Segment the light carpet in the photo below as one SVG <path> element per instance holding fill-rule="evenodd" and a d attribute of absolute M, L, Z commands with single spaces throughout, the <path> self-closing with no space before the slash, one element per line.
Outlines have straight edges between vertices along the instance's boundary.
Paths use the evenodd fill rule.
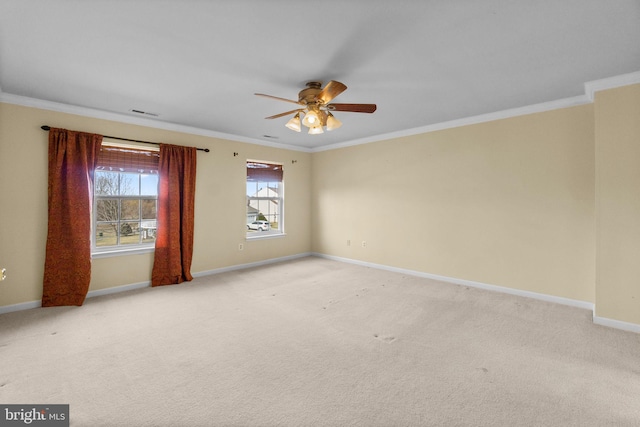
<path fill-rule="evenodd" d="M 83 307 L 40 308 L 0 315 L 0 404 L 70 404 L 71 426 L 583 426 L 640 426 L 640 335 L 595 325 L 586 310 L 313 257 L 271 265 L 203 277 L 180 285 L 131 291 L 88 299 Z"/>

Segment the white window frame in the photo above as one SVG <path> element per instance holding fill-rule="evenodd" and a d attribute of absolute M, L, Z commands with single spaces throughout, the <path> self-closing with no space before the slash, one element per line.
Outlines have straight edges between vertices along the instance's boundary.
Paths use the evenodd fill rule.
<path fill-rule="evenodd" d="M 101 196 L 95 194 L 95 186 L 96 182 L 94 182 L 93 195 L 92 218 L 91 251 L 92 258 L 102 258 L 116 256 L 139 254 L 154 252 L 155 248 L 155 242 L 123 245 L 107 246 L 96 246 L 97 227 L 98 223 L 96 214 L 98 200 L 103 198 L 107 199 L 132 200 L 156 199 L 156 216 L 158 208 L 158 195 L 153 196 L 145 195 L 111 195 Z M 149 151 L 159 151 L 159 147 L 151 147 L 110 141 L 104 140 L 102 144 L 116 147 L 138 149 Z M 119 218 L 118 222 L 131 222 L 133 221 L 122 220 Z M 140 175 L 148 175 L 140 172 L 137 179 L 141 180 Z M 124 172 L 131 174 L 136 172 Z M 120 171 L 113 171 L 120 173 Z"/>
<path fill-rule="evenodd" d="M 285 199 L 285 189 L 284 166 L 282 163 L 273 161 L 248 159 L 245 163 L 245 173 L 248 163 L 263 163 L 277 165 L 281 166 L 283 169 L 283 177 L 279 184 L 278 193 L 278 197 L 253 197 L 246 194 L 247 200 L 247 206 L 251 200 L 264 201 L 275 201 L 279 211 L 275 214 L 278 219 L 278 229 L 270 229 L 267 231 L 254 231 L 246 229 L 246 240 L 270 238 L 285 236 L 285 211 L 284 207 Z M 245 190 L 249 181 L 245 180 Z M 259 181 L 268 183 L 274 181 Z M 247 223 L 249 222 L 247 214 Z M 255 189 L 259 189 L 257 185 Z"/>

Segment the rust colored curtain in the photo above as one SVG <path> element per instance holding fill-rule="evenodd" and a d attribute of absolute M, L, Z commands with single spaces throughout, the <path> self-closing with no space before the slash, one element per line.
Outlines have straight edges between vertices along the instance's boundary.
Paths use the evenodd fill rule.
<path fill-rule="evenodd" d="M 82 305 L 88 291 L 91 275 L 91 242 L 92 226 L 91 221 L 93 178 L 96 161 L 103 136 L 53 128 L 49 132 L 48 191 L 48 228 L 43 286 L 42 307 L 57 306 Z"/>
<path fill-rule="evenodd" d="M 158 208 L 157 215 L 157 231 L 154 261 L 152 272 L 152 286 L 171 285 L 193 280 L 190 272 L 193 250 L 195 186 L 197 149 L 193 147 L 187 147 L 164 144 L 160 144 Z"/>

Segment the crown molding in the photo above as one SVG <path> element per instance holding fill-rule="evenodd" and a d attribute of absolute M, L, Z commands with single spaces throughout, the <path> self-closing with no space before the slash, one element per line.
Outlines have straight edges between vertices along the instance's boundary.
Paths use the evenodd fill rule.
<path fill-rule="evenodd" d="M 303 152 L 320 152 L 386 140 L 411 136 L 415 135 L 504 119 L 587 104 L 594 102 L 596 92 L 609 89 L 640 83 L 640 71 L 592 81 L 584 83 L 585 94 L 578 96 L 516 108 L 459 119 L 358 139 L 320 147 L 309 148 L 286 144 L 281 144 L 177 124 L 94 109 L 4 93 L 0 87 L 0 102 L 66 113 L 88 117 L 138 125 L 172 131 L 239 142 Z"/>
<path fill-rule="evenodd" d="M 147 118 L 130 116 L 123 114 L 49 101 L 17 95 L 5 93 L 0 90 L 0 102 L 10 104 L 47 110 L 93 118 L 118 122 L 189 134 L 252 144 L 295 151 L 310 152 L 308 148 L 285 144 L 276 143 L 254 139 L 183 125 L 155 120 Z"/>
<path fill-rule="evenodd" d="M 312 152 L 319 152 L 359 145 L 379 141 L 410 136 L 442 130 L 520 116 L 593 103 L 596 92 L 609 89 L 640 83 L 640 71 L 584 83 L 585 94 L 578 96 L 537 104 L 480 115 L 399 131 L 356 140 L 346 141 L 341 143 L 315 148 Z"/>
<path fill-rule="evenodd" d="M 640 83 L 640 71 L 635 72 L 598 80 L 587 82 L 585 84 L 585 94 L 592 103 L 595 98 L 595 93 L 599 91 Z"/>
<path fill-rule="evenodd" d="M 379 141 L 405 137 L 449 129 L 488 122 L 520 116 L 587 104 L 592 102 L 584 95 L 568 98 L 537 104 L 464 118 L 399 131 L 330 145 L 322 147 L 318 147 L 313 150 L 315 152 L 325 151 L 370 143 Z"/>

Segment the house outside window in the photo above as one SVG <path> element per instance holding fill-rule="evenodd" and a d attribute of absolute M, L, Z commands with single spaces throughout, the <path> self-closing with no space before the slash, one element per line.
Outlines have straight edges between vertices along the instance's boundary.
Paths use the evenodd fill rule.
<path fill-rule="evenodd" d="M 260 161 L 247 161 L 247 168 L 246 197 L 247 205 L 246 212 L 247 238 L 251 238 L 284 234 L 284 195 L 283 168 L 281 164 L 271 163 Z"/>
<path fill-rule="evenodd" d="M 94 177 L 94 190 L 92 254 L 97 255 L 111 253 L 153 250 L 157 231 L 158 165 L 159 155 L 158 150 L 143 150 L 139 148 L 119 144 L 109 145 L 103 143 Z"/>

